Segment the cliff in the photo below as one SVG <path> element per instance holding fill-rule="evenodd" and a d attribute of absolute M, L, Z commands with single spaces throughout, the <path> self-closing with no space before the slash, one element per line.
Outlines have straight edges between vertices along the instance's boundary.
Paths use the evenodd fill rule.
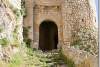
<path fill-rule="evenodd" d="M 0 0 L 0 59 L 7 57 L 11 57 L 9 56 L 18 51 L 19 45 L 20 47 L 23 42 L 23 38 L 22 34 L 23 28 L 22 30 L 23 22 L 22 24 L 23 18 L 21 6 L 21 0 Z M 15 49 L 16 48 L 18 49 Z"/>

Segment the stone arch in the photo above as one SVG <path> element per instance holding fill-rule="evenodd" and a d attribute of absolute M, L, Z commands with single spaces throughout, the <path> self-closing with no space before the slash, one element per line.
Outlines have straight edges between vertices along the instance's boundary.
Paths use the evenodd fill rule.
<path fill-rule="evenodd" d="M 52 49 L 57 49 L 58 39 L 58 28 L 56 24 L 55 23 L 55 22 L 48 20 L 46 20 L 42 22 L 41 23 L 39 27 L 39 49 L 44 50 L 42 51 L 54 50 Z"/>

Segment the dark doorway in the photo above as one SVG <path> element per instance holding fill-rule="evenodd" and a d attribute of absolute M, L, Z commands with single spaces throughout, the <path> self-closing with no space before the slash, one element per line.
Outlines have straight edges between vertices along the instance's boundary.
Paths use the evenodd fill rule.
<path fill-rule="evenodd" d="M 57 49 L 58 39 L 58 29 L 56 24 L 52 21 L 44 21 L 40 24 L 39 31 L 39 49 L 43 50 L 44 51 L 48 51 L 53 49 Z"/>

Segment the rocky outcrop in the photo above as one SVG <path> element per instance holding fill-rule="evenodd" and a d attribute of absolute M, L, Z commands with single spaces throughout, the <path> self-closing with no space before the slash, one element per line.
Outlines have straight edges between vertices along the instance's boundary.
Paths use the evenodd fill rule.
<path fill-rule="evenodd" d="M 22 30 L 22 26 L 23 24 L 22 23 L 23 19 L 21 9 L 21 0 L 0 0 L 0 44 L 1 48 L 0 46 L 1 52 L 0 51 L 1 55 L 3 52 L 3 55 L 9 55 L 14 51 L 15 52 L 18 50 L 13 50 L 13 48 L 17 46 L 17 47 L 20 46 L 23 41 Z"/>
<path fill-rule="evenodd" d="M 64 45 L 62 47 L 62 53 L 65 57 L 65 60 L 67 58 L 72 60 L 70 61 L 73 61 L 75 65 L 75 67 L 98 67 L 98 56 L 93 55 L 85 51 L 77 49 L 76 48 Z"/>

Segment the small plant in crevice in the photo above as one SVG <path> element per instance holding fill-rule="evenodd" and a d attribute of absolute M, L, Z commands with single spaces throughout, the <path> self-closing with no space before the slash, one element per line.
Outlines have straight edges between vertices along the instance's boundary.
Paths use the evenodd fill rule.
<path fill-rule="evenodd" d="M 18 19 L 20 16 L 20 9 L 16 8 L 11 4 L 10 3 L 8 7 L 12 10 L 12 11 L 15 15 L 16 20 L 18 20 Z"/>
<path fill-rule="evenodd" d="M 20 45 L 18 37 L 18 27 L 17 24 L 13 32 L 13 39 L 11 45 L 13 45 L 17 47 Z"/>
<path fill-rule="evenodd" d="M 21 17 L 21 13 L 20 9 L 17 9 L 13 10 L 13 11 L 16 17 L 17 22 L 20 17 Z"/>
<path fill-rule="evenodd" d="M 24 41 L 27 45 L 25 46 L 30 47 L 31 43 L 31 39 L 28 37 L 29 29 L 32 27 L 29 26 L 27 27 L 23 27 L 23 35 Z"/>
<path fill-rule="evenodd" d="M 1 24 L 0 27 L 0 33 L 3 32 L 3 28 Z"/>
<path fill-rule="evenodd" d="M 21 14 L 24 18 L 26 16 L 26 12 L 25 5 L 25 0 L 22 0 L 21 3 L 21 9 L 22 7 L 21 12 Z"/>
<path fill-rule="evenodd" d="M 25 8 L 21 8 L 23 9 L 17 9 L 13 10 L 14 13 L 16 17 L 17 22 L 18 20 L 21 16 L 26 16 Z"/>
<path fill-rule="evenodd" d="M 9 42 L 7 38 L 3 38 L 1 39 L 0 40 L 0 45 L 5 46 L 9 45 Z"/>
<path fill-rule="evenodd" d="M 25 3 L 25 1 L 23 0 L 21 0 L 21 9 L 19 8 L 14 7 L 10 2 L 8 6 L 8 7 L 12 10 L 15 15 L 17 22 L 18 20 L 21 16 L 26 16 Z"/>

